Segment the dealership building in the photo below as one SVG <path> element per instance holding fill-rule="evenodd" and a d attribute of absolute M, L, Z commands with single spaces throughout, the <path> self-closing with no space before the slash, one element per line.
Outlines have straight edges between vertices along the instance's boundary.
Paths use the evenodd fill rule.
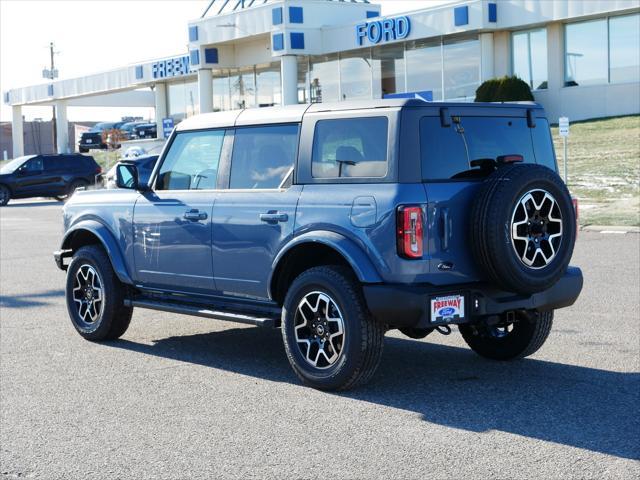
<path fill-rule="evenodd" d="M 290 104 L 380 98 L 397 96 L 421 98 L 427 101 L 473 101 L 477 87 L 486 79 L 515 74 L 530 84 L 536 100 L 544 106 L 552 122 L 562 115 L 574 120 L 640 113 L 640 0 L 468 0 L 382 17 L 380 5 L 364 0 L 213 0 L 203 15 L 184 26 L 188 49 L 181 54 L 80 77 L 4 91 L 4 102 L 13 108 L 13 157 L 23 154 L 23 108 L 29 106 L 56 105 L 58 149 L 62 152 L 69 150 L 67 108 L 77 106 L 154 107 L 159 132 L 196 113 Z"/>

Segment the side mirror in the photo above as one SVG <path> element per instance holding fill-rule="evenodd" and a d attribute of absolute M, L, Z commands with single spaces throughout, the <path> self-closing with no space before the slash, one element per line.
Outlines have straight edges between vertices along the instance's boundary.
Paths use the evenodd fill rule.
<path fill-rule="evenodd" d="M 147 185 L 140 185 L 137 167 L 131 163 L 119 163 L 116 168 L 116 186 L 119 188 L 143 191 L 147 189 Z"/>

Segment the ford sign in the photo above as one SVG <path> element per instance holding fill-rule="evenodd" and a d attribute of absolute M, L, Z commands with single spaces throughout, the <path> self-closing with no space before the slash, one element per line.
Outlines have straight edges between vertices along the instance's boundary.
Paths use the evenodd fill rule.
<path fill-rule="evenodd" d="M 372 44 L 377 44 L 381 42 L 385 42 L 404 39 L 409 35 L 411 28 L 410 18 L 406 16 L 390 19 L 381 19 L 356 25 L 356 36 L 358 45 L 362 45 L 365 38 Z"/>

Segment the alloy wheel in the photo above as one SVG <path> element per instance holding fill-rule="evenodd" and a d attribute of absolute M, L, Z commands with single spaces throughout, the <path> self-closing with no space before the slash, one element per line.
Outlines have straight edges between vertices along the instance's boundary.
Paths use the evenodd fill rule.
<path fill-rule="evenodd" d="M 512 245 L 520 261 L 526 266 L 533 269 L 540 269 L 545 267 L 555 259 L 561 243 L 563 231 L 561 210 L 556 200 L 548 191 L 536 189 L 525 193 L 517 203 L 512 216 L 511 225 L 511 239 Z"/>
<path fill-rule="evenodd" d="M 295 339 L 300 352 L 308 364 L 315 368 L 322 369 L 328 368 L 335 364 L 343 352 L 345 336 L 343 316 L 337 304 L 328 294 L 318 291 L 314 291 L 305 295 L 298 304 L 295 315 L 294 323 Z"/>
<path fill-rule="evenodd" d="M 104 287 L 100 276 L 93 266 L 84 263 L 77 271 L 74 279 L 73 300 L 76 305 L 77 311 L 80 318 L 85 324 L 91 325 L 98 321 L 101 317 L 104 305 Z"/>

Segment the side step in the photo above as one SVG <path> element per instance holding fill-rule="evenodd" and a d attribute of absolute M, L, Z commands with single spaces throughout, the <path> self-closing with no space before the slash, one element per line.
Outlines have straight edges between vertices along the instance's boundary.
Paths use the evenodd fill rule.
<path fill-rule="evenodd" d="M 228 311 L 212 310 L 206 306 L 193 304 L 185 304 L 169 301 L 150 299 L 125 299 L 125 305 L 128 306 L 149 309 L 173 313 L 195 316 L 214 319 L 254 325 L 266 328 L 274 328 L 280 326 L 280 318 L 278 317 L 248 315 L 244 313 L 236 313 Z"/>

